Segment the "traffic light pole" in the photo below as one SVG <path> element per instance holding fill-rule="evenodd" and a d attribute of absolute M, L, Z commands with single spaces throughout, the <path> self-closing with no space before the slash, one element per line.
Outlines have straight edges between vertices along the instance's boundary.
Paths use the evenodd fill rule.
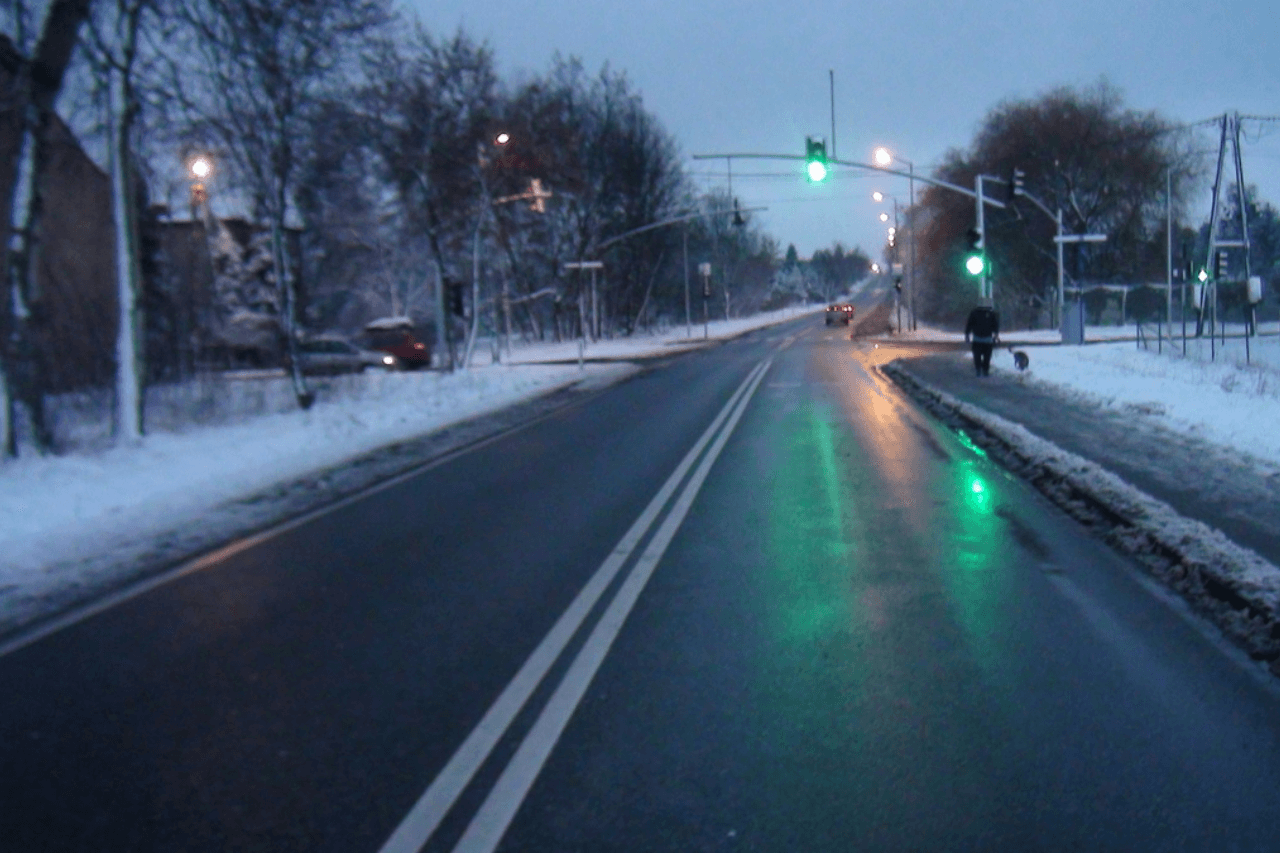
<path fill-rule="evenodd" d="M 988 265 L 986 261 L 984 220 L 984 175 L 980 174 L 975 177 L 976 225 L 979 236 L 979 248 L 982 255 L 982 268 L 979 280 L 979 298 L 989 297 L 987 275 Z"/>

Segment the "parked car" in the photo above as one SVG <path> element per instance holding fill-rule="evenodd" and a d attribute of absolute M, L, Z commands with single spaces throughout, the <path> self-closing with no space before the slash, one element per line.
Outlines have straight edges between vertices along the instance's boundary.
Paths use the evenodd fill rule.
<path fill-rule="evenodd" d="M 842 325 L 848 325 L 854 317 L 856 310 L 853 304 L 843 303 L 829 305 L 825 313 L 826 325 L 832 325 L 838 323 Z"/>
<path fill-rule="evenodd" d="M 297 351 L 302 372 L 309 375 L 360 372 L 372 367 L 387 370 L 398 370 L 401 366 L 399 359 L 388 353 L 364 349 L 340 338 L 318 337 L 298 342 Z"/>
<path fill-rule="evenodd" d="M 410 317 L 388 317 L 375 320 L 365 325 L 360 341 L 370 349 L 390 354 L 397 358 L 405 369 L 415 369 L 430 368 L 432 360 L 433 329 L 428 329 L 426 333 L 418 331 Z"/>

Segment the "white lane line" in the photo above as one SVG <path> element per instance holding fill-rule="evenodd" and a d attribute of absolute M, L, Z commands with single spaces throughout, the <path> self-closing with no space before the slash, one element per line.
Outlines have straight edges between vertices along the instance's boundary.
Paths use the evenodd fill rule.
<path fill-rule="evenodd" d="M 637 600 L 688 512 L 710 470 L 746 408 L 762 377 L 772 362 L 770 358 L 755 375 L 751 385 L 659 528 L 583 646 L 559 685 L 454 849 L 453 853 L 491 853 L 495 850 L 597 672 Z"/>
<path fill-rule="evenodd" d="M 716 417 L 585 586 L 581 590 L 490 708 L 381 848 L 379 853 L 415 853 L 426 843 L 544 677 L 659 515 L 691 467 L 750 387 L 763 375 L 765 365 L 758 365 L 742 382 Z"/>

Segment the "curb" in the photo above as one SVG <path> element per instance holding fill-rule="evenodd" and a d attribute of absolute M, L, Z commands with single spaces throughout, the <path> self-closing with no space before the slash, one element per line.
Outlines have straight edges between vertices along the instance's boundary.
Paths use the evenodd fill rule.
<path fill-rule="evenodd" d="M 1025 479 L 1066 512 L 1121 553 L 1136 560 L 1154 577 L 1175 591 L 1255 660 L 1265 663 L 1272 674 L 1280 676 L 1280 568 L 1251 550 L 1235 544 L 1216 528 L 1179 514 L 1171 506 L 1142 492 L 1095 463 L 1034 435 L 1021 425 L 964 402 L 916 378 L 897 360 L 877 368 L 942 422 L 965 435 L 1008 469 Z"/>

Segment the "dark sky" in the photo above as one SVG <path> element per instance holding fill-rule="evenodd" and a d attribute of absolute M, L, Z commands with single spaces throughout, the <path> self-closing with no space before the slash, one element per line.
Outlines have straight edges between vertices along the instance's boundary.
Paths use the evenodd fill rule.
<path fill-rule="evenodd" d="M 753 151 L 803 154 L 806 134 L 830 136 L 829 68 L 835 71 L 836 150 L 842 160 L 868 161 L 875 146 L 886 145 L 926 171 L 950 148 L 967 146 L 984 115 L 1002 100 L 1034 97 L 1057 86 L 1087 87 L 1104 78 L 1121 91 L 1128 106 L 1189 122 L 1236 110 L 1248 114 L 1280 116 L 1280 16 L 1270 3 L 1115 0 L 946 2 L 909 0 L 878 4 L 813 0 L 789 3 L 718 0 L 636 0 L 630 3 L 597 3 L 584 0 L 405 0 L 432 33 L 449 34 L 459 27 L 492 46 L 504 78 L 542 71 L 555 51 L 579 57 L 590 71 L 608 64 L 627 73 L 649 107 L 678 139 L 685 155 Z M 745 206 L 768 205 L 762 224 L 785 246 L 793 242 L 803 256 L 838 239 L 877 254 L 885 236 L 870 194 L 875 188 L 907 200 L 907 181 L 844 170 L 824 186 L 808 186 L 795 164 L 734 161 L 734 191 Z M 1245 149 L 1245 180 L 1258 185 L 1263 197 L 1280 204 L 1280 123 L 1252 124 Z M 724 161 L 688 162 L 704 186 L 725 185 Z M 1194 214 L 1208 218 L 1208 196 Z"/>

